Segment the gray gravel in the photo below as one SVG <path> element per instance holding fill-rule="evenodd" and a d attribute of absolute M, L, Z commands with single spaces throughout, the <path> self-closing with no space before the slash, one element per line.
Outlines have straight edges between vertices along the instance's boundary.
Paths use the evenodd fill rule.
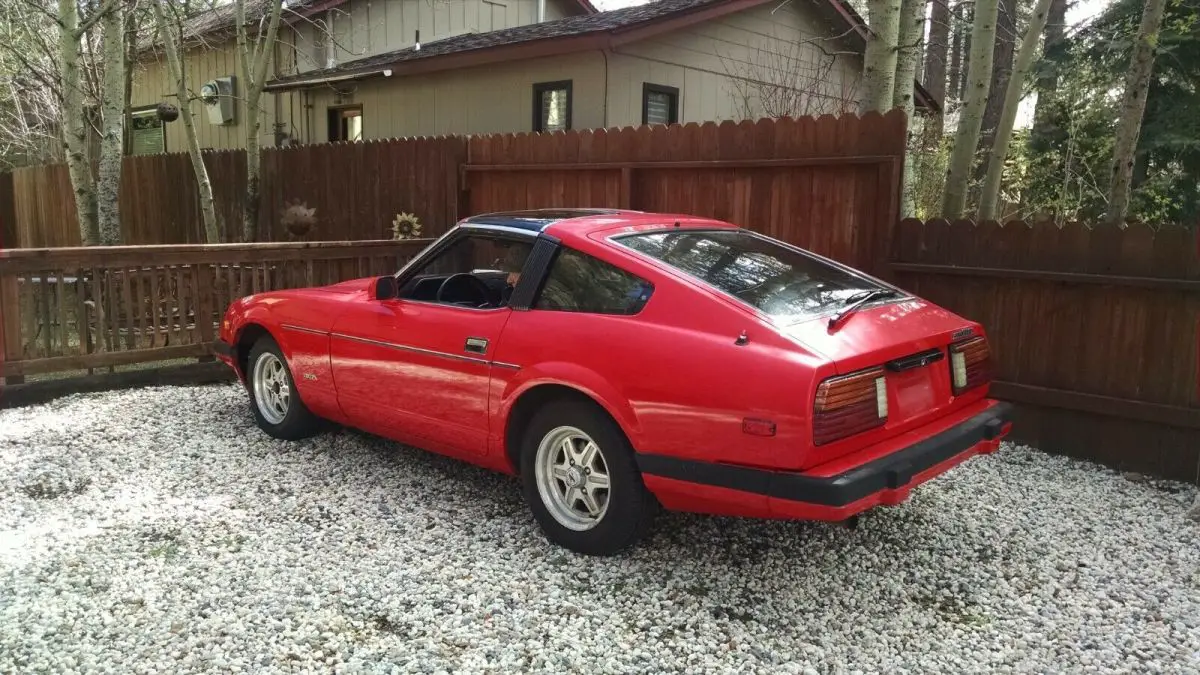
<path fill-rule="evenodd" d="M 917 491 L 909 504 L 873 513 L 856 532 L 823 525 L 666 515 L 655 536 L 629 555 L 609 560 L 580 557 L 545 543 L 525 508 L 515 480 L 343 429 L 297 445 L 272 441 L 252 427 L 244 393 L 234 385 L 77 396 L 42 407 L 0 411 L 0 672 L 688 672 L 1200 672 L 1200 525 L 1186 516 L 1197 495 L 1189 486 L 1148 481 L 1016 446 L 971 462 Z"/>

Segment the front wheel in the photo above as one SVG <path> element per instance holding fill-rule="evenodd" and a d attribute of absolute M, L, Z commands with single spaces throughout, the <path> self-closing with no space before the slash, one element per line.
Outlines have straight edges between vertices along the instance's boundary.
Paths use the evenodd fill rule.
<path fill-rule="evenodd" d="M 308 410 L 296 392 L 292 375 L 277 343 L 269 335 L 264 335 L 253 345 L 247 362 L 249 366 L 249 389 L 252 411 L 259 427 L 273 437 L 284 440 L 299 440 L 314 435 L 319 429 L 319 419 Z"/>
<path fill-rule="evenodd" d="M 526 499 L 537 521 L 550 540 L 571 550 L 590 555 L 613 555 L 635 544 L 649 528 L 657 507 L 654 497 L 646 490 L 636 465 L 631 445 L 621 430 L 604 411 L 590 403 L 571 401 L 552 402 L 535 414 L 524 434 L 521 456 L 521 471 Z"/>

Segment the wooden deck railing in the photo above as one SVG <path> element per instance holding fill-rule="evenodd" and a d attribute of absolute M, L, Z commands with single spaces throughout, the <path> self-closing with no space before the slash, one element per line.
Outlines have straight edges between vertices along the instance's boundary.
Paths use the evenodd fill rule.
<path fill-rule="evenodd" d="M 0 375 L 6 385 L 19 385 L 30 375 L 101 368 L 188 358 L 211 358 L 211 342 L 215 339 L 217 322 L 233 299 L 264 291 L 328 284 L 349 279 L 393 272 L 428 244 L 429 240 L 389 241 L 321 242 L 106 247 L 0 250 Z"/>

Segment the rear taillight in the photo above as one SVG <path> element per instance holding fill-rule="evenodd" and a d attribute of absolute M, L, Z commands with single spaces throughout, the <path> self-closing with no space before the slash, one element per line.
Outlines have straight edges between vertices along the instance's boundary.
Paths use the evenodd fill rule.
<path fill-rule="evenodd" d="M 985 337 L 980 336 L 950 345 L 950 356 L 953 391 L 956 395 L 989 382 L 991 378 L 991 371 L 990 348 Z"/>
<path fill-rule="evenodd" d="M 886 421 L 888 413 L 886 383 L 883 367 L 858 372 L 825 380 L 818 387 L 815 400 L 813 424 L 814 444 L 821 445 L 883 425 Z"/>

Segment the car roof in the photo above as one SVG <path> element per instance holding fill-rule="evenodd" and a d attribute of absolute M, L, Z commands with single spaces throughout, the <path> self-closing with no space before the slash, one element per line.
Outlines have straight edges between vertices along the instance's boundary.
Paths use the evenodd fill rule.
<path fill-rule="evenodd" d="M 566 220 L 598 216 L 609 216 L 635 212 L 616 209 L 586 208 L 570 209 L 561 208 L 557 209 L 539 209 L 492 213 L 472 216 L 463 220 L 461 224 L 488 226 L 519 229 L 535 233 L 539 233 L 556 223 Z"/>
<path fill-rule="evenodd" d="M 514 229 L 534 234 L 545 232 L 554 236 L 585 237 L 597 232 L 612 229 L 653 225 L 666 226 L 679 223 L 694 226 L 733 228 L 737 226 L 719 221 L 680 214 L 656 213 L 619 209 L 589 208 L 559 209 L 540 209 L 493 213 L 474 216 L 464 219 L 460 224 L 468 226 Z"/>

